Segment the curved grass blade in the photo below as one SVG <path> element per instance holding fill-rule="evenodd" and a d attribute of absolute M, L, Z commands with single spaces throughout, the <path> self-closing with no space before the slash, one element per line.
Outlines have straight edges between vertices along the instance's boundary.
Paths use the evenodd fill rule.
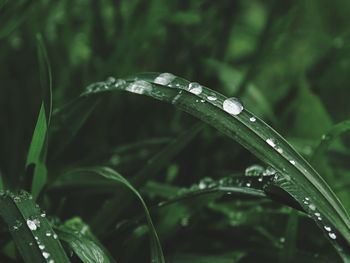
<path fill-rule="evenodd" d="M 146 183 L 146 181 L 150 179 L 154 176 L 163 168 L 180 152 L 190 143 L 203 128 L 203 124 L 197 123 L 191 127 L 187 130 L 184 131 L 178 136 L 172 140 L 162 149 L 151 158 L 148 161 L 144 166 L 132 179 L 132 184 L 136 187 L 140 187 Z M 120 200 L 124 200 L 125 193 L 122 192 L 117 194 L 115 197 L 102 207 L 100 211 L 93 220 L 93 224 L 96 228 L 97 225 L 96 231 L 102 232 L 110 226 L 115 220 L 119 215 L 124 208 L 129 204 L 127 200 L 124 204 L 120 204 Z"/>
<path fill-rule="evenodd" d="M 274 183 L 288 192 L 317 223 L 333 243 L 344 260 L 350 259 L 347 252 L 350 241 L 350 220 L 346 211 L 335 194 L 324 180 L 302 156 L 296 152 L 292 146 L 280 135 L 264 122 L 242 106 L 236 99 L 229 99 L 221 94 L 202 86 L 197 83 L 192 83 L 168 73 L 145 73 L 132 76 L 126 80 L 117 80 L 89 86 L 82 96 L 87 96 L 101 92 L 117 90 L 125 90 L 133 93 L 146 95 L 162 101 L 170 103 L 215 127 L 217 129 L 237 141 L 260 159 L 280 172 L 280 177 L 285 180 L 275 180 Z M 345 239 L 347 244 L 340 244 L 337 237 L 324 230 L 323 217 L 334 226 Z M 312 209 L 310 211 L 310 204 L 318 209 L 318 213 L 322 214 L 321 221 Z M 305 203 L 304 198 L 309 198 L 310 202 Z"/>
<path fill-rule="evenodd" d="M 346 120 L 335 125 L 324 135 L 314 151 L 311 161 L 313 163 L 317 162 L 322 157 L 329 147 L 333 141 L 344 133 L 350 131 L 350 120 Z"/>
<path fill-rule="evenodd" d="M 8 226 L 10 230 L 13 239 L 25 263 L 50 263 L 55 262 L 66 263 L 70 262 L 63 248 L 57 238 L 57 234 L 53 230 L 45 215 L 33 201 L 31 196 L 27 192 L 22 192 L 19 194 L 15 194 L 8 192 L 0 192 L 0 214 Z"/>
<path fill-rule="evenodd" d="M 82 182 L 92 180 L 96 183 L 96 180 L 105 180 L 119 183 L 123 185 L 129 189 L 137 198 L 141 203 L 144 210 L 149 231 L 150 235 L 151 247 L 151 255 L 152 263 L 164 263 L 165 261 L 162 250 L 160 242 L 154 226 L 148 209 L 142 197 L 136 189 L 123 177 L 115 171 L 107 167 L 94 167 L 90 168 L 82 168 L 73 170 L 61 176 L 58 180 L 64 182 L 65 186 L 69 186 L 71 180 L 74 186 L 79 179 Z M 123 198 L 118 201 L 123 203 Z"/>
<path fill-rule="evenodd" d="M 82 222 L 81 218 L 72 218 L 56 229 L 59 239 L 67 243 L 77 256 L 85 263 L 117 263 L 109 254 L 109 253 L 93 234 L 91 232 L 88 225 Z"/>

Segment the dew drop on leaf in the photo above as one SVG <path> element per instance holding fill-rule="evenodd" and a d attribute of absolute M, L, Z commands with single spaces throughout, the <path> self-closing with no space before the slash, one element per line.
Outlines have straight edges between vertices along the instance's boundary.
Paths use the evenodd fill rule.
<path fill-rule="evenodd" d="M 273 138 L 270 138 L 266 139 L 266 141 L 271 147 L 275 147 L 276 146 L 276 142 Z"/>
<path fill-rule="evenodd" d="M 49 253 L 44 251 L 42 254 L 45 259 L 49 258 L 50 254 Z"/>
<path fill-rule="evenodd" d="M 139 94 L 150 93 L 152 90 L 152 85 L 149 83 L 145 81 L 141 80 L 138 80 L 134 82 L 127 86 L 126 90 L 134 93 Z"/>
<path fill-rule="evenodd" d="M 198 95 L 202 93 L 202 87 L 199 83 L 195 82 L 193 82 L 189 84 L 188 88 L 189 92 L 194 93 L 192 94 Z"/>
<path fill-rule="evenodd" d="M 332 233 L 332 232 L 328 234 L 331 239 L 336 239 L 337 238 L 335 233 Z"/>
<path fill-rule="evenodd" d="M 232 97 L 227 99 L 223 102 L 223 109 L 227 112 L 232 115 L 239 115 L 243 110 L 244 109 L 243 106 L 237 98 Z"/>
<path fill-rule="evenodd" d="M 168 85 L 170 83 L 176 78 L 175 75 L 174 75 L 170 73 L 162 73 L 154 79 L 154 83 L 162 85 Z"/>
<path fill-rule="evenodd" d="M 214 96 L 207 96 L 207 99 L 210 101 L 214 101 L 218 99 Z"/>
<path fill-rule="evenodd" d="M 331 227 L 328 226 L 324 226 L 324 229 L 329 232 L 331 231 Z"/>
<path fill-rule="evenodd" d="M 34 231 L 38 229 L 40 226 L 40 221 L 36 219 L 30 220 L 32 219 L 27 219 L 26 223 L 30 230 Z"/>
<path fill-rule="evenodd" d="M 254 165 L 247 167 L 245 170 L 245 175 L 248 176 L 259 176 L 263 174 L 265 170 L 262 166 L 258 165 Z"/>

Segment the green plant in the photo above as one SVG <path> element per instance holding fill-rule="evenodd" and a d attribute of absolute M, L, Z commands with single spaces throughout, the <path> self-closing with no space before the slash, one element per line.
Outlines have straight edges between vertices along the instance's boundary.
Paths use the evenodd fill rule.
<path fill-rule="evenodd" d="M 349 1 L 338 0 L 330 3 L 319 1 L 204 0 L 172 1 L 113 0 L 87 1 L 18 0 L 14 1 L 0 0 L 0 163 L 0 262 L 18 263 L 23 262 L 170 262 L 174 263 L 321 262 L 349 262 L 350 227 L 348 213 L 350 208 L 349 179 L 349 117 L 348 97 L 349 75 Z M 173 72 L 129 74 L 148 70 Z"/>

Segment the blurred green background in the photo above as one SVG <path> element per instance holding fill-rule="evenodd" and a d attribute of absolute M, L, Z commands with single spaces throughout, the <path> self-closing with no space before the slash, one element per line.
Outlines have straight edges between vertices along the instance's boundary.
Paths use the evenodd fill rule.
<path fill-rule="evenodd" d="M 223 0 L 219 1 L 199 0 L 178 1 L 106 0 L 97 1 L 77 0 L 36 0 L 0 1 L 0 173 L 11 188 L 22 187 L 25 160 L 41 101 L 36 35 L 40 32 L 46 45 L 53 76 L 53 102 L 56 109 L 79 95 L 88 84 L 111 77 L 124 77 L 134 73 L 147 71 L 168 72 L 202 84 L 229 96 L 238 96 L 247 108 L 263 119 L 289 140 L 298 151 L 308 158 L 324 133 L 333 125 L 350 117 L 350 1 L 279 0 Z M 49 152 L 49 177 L 61 170 L 79 164 L 110 164 L 127 177 L 132 177 L 166 142 L 191 125 L 195 120 L 171 107 L 144 97 L 115 92 L 106 95 L 67 149 L 58 156 L 50 155 L 54 147 L 63 142 L 64 138 L 51 138 Z M 216 179 L 233 172 L 242 172 L 247 166 L 259 162 L 243 148 L 212 129 L 206 128 L 185 150 L 157 174 L 156 180 L 168 185 L 189 186 L 207 175 Z M 345 136 L 332 146 L 325 159 L 313 165 L 335 190 L 349 211 L 350 207 L 350 164 L 349 139 Z M 231 239 L 216 229 L 210 229 L 212 251 L 221 246 L 220 241 Z M 88 220 L 93 212 L 83 207 L 79 210 L 61 212 L 64 218 L 77 214 Z M 188 235 L 181 232 L 176 238 L 181 240 L 185 234 L 196 243 L 201 243 L 198 226 Z M 152 139 L 156 142 L 122 151 L 120 146 Z M 164 248 L 169 253 L 187 250 L 167 240 Z M 199 222 L 213 222 L 212 211 L 198 217 Z M 325 246 L 314 240 L 308 242 L 318 248 Z M 160 236 L 166 236 L 161 230 L 167 226 L 159 224 Z M 111 154 L 118 147 L 119 154 Z"/>

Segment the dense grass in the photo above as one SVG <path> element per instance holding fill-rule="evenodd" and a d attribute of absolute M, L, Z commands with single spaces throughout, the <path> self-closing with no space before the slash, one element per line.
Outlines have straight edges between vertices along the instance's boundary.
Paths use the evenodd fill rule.
<path fill-rule="evenodd" d="M 28 0 L 12 1 L 0 0 L 0 113 L 0 186 L 2 190 L 0 198 L 0 262 L 19 262 L 158 262 L 190 263 L 275 262 L 350 262 L 349 177 L 349 83 L 349 2 L 340 0 L 330 3 L 318 1 L 186 1 L 74 1 Z"/>

